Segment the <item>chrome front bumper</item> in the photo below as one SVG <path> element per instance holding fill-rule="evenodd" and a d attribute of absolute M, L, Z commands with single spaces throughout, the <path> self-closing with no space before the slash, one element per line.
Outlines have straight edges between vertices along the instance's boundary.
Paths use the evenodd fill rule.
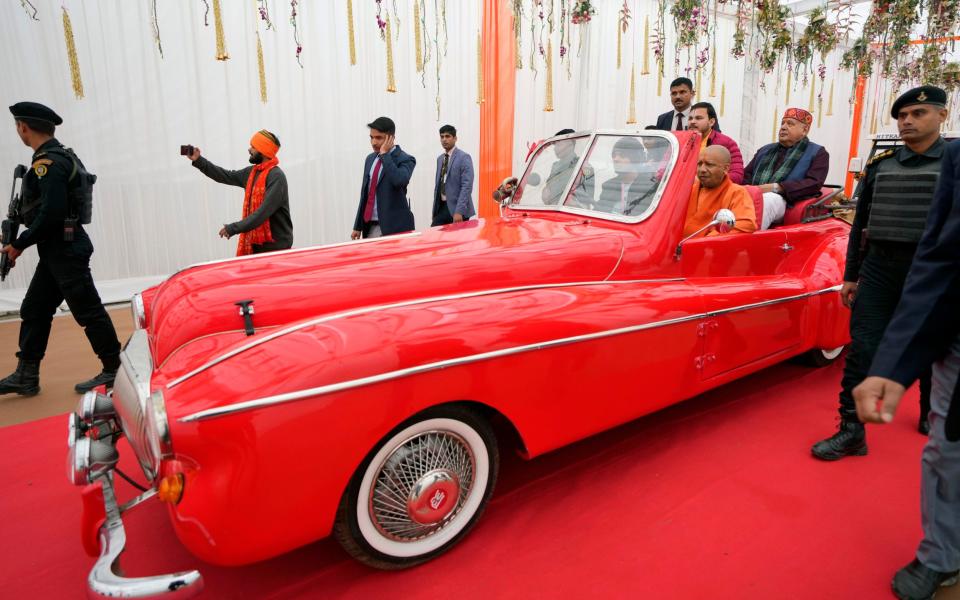
<path fill-rule="evenodd" d="M 88 597 L 96 598 L 188 598 L 203 590 L 203 578 L 197 570 L 148 577 L 128 578 L 122 575 L 120 557 L 125 549 L 126 535 L 121 515 L 134 507 L 156 495 L 156 489 L 152 488 L 124 505 L 119 504 L 115 493 L 114 473 L 119 457 L 115 441 L 124 434 L 120 419 L 114 406 L 112 393 L 107 394 L 88 392 L 81 400 L 74 414 L 69 415 L 68 458 L 68 479 L 77 486 L 100 486 L 102 493 L 102 503 L 96 499 L 96 488 L 88 497 L 93 499 L 86 504 L 84 519 L 85 545 L 95 556 L 94 532 L 99 542 L 99 557 L 88 575 Z M 130 361 L 124 360 L 125 370 Z M 95 525 L 102 520 L 102 525 Z"/>

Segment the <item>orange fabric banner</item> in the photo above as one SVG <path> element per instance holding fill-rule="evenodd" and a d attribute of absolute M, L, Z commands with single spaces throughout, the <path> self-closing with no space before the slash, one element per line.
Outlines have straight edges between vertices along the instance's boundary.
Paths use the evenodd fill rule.
<path fill-rule="evenodd" d="M 491 194 L 504 178 L 512 174 L 512 160 L 515 96 L 515 48 L 513 36 L 513 15 L 510 3 L 502 0 L 484 0 L 483 9 L 482 44 L 483 81 L 484 88 L 483 101 L 480 106 L 480 145 L 478 165 L 479 176 L 478 209 L 479 217 L 496 217 L 499 213 L 498 207 Z"/>
<path fill-rule="evenodd" d="M 851 128 L 850 144 L 847 164 L 849 168 L 850 159 L 858 155 L 865 90 L 867 82 L 865 78 L 861 76 L 857 80 L 855 92 L 853 114 Z M 849 198 L 853 195 L 854 189 L 854 173 L 847 172 L 844 189 L 844 194 Z"/>

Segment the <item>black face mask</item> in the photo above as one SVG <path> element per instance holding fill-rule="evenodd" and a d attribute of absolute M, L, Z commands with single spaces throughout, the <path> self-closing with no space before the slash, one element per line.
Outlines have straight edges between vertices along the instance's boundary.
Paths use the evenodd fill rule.
<path fill-rule="evenodd" d="M 253 153 L 255 154 L 250 155 L 249 162 L 252 164 L 259 164 L 263 162 L 264 156 L 258 152 Z"/>

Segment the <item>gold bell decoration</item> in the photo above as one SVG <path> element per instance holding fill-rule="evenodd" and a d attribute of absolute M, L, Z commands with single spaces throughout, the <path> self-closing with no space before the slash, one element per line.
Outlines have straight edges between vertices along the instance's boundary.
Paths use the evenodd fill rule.
<path fill-rule="evenodd" d="M 213 6 L 216 42 L 216 60 L 223 61 L 228 60 L 229 56 L 225 48 L 225 40 L 223 28 L 220 0 L 213 0 Z"/>
<path fill-rule="evenodd" d="M 833 116 L 833 105 L 834 87 L 834 83 L 832 79 L 831 80 L 828 102 L 828 106 L 826 116 Z"/>
<path fill-rule="evenodd" d="M 643 63 L 641 75 L 646 75 L 650 73 L 649 68 L 649 15 L 645 16 L 643 50 Z"/>
<path fill-rule="evenodd" d="M 257 57 L 261 103 L 267 103 L 267 86 L 265 72 L 264 59 L 261 39 L 257 31 Z"/>
<path fill-rule="evenodd" d="M 544 112 L 551 112 L 554 110 L 553 101 L 553 80 L 552 39 L 548 39 L 546 62 L 546 87 Z"/>
<path fill-rule="evenodd" d="M 628 115 L 626 123 L 629 124 L 633 124 L 637 123 L 636 112 L 636 99 L 635 76 L 635 65 L 631 64 L 631 74 L 629 98 Z"/>
<path fill-rule="evenodd" d="M 390 93 L 394 93 L 397 91 L 395 78 L 393 56 L 391 29 L 391 20 L 389 14 L 386 19 L 385 32 L 386 54 L 387 84 L 386 91 Z"/>
<path fill-rule="evenodd" d="M 424 69 L 422 42 L 422 35 L 420 13 L 420 0 L 414 0 L 414 13 L 413 17 L 414 21 L 415 55 L 416 72 L 422 73 Z"/>
<path fill-rule="evenodd" d="M 75 43 L 70 17 L 65 7 L 62 7 L 62 19 L 66 46 L 71 74 L 72 85 L 76 98 L 80 99 L 84 98 L 84 93 Z"/>
<path fill-rule="evenodd" d="M 356 48 L 352 0 L 347 0 L 348 37 L 349 49 L 350 65 L 356 65 L 357 60 L 356 57 Z"/>

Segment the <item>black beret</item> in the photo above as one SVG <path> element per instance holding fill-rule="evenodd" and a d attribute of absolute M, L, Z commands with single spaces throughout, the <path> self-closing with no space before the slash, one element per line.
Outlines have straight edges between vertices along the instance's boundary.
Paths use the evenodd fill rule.
<path fill-rule="evenodd" d="M 901 109 L 908 106 L 919 104 L 928 104 L 942 107 L 946 107 L 947 97 L 947 93 L 942 89 L 938 87 L 930 85 L 924 85 L 910 90 L 898 97 L 891 107 L 891 116 L 896 119 Z"/>
<path fill-rule="evenodd" d="M 382 116 L 377 118 L 366 126 L 377 131 L 391 135 L 395 134 L 396 128 L 393 120 L 385 116 Z"/>
<path fill-rule="evenodd" d="M 57 127 L 64 121 L 53 110 L 41 104 L 33 102 L 19 102 L 9 107 L 10 111 L 16 119 L 32 119 L 44 121 L 51 123 Z"/>

